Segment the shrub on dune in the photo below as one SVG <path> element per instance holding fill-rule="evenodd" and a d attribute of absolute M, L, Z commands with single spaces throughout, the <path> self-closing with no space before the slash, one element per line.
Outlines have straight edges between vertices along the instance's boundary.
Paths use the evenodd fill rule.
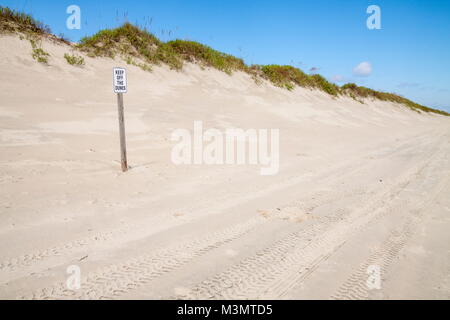
<path fill-rule="evenodd" d="M 0 32 L 29 32 L 41 34 L 49 34 L 51 31 L 49 27 L 41 22 L 35 19 L 30 15 L 5 7 L 0 6 Z"/>
<path fill-rule="evenodd" d="M 181 40 L 175 40 L 167 43 L 167 45 L 171 47 L 177 55 L 181 56 L 183 60 L 191 62 L 199 63 L 202 65 L 216 68 L 229 74 L 237 70 L 246 71 L 247 68 L 243 60 L 235 57 L 231 55 L 220 52 L 198 42 Z"/>

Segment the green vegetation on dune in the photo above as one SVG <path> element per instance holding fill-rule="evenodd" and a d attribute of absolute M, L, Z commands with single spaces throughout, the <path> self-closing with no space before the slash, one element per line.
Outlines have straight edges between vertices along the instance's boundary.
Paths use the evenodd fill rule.
<path fill-rule="evenodd" d="M 203 67 L 211 67 L 229 74 L 238 71 L 247 72 L 258 84 L 263 79 L 268 80 L 276 86 L 292 90 L 297 86 L 307 88 L 320 90 L 334 97 L 347 96 L 364 103 L 363 99 L 374 99 L 399 103 L 404 105 L 418 112 L 431 112 L 443 115 L 450 116 L 446 112 L 429 108 L 413 102 L 396 94 L 378 91 L 351 83 L 339 87 L 318 74 L 309 75 L 297 68 L 287 65 L 255 65 L 247 66 L 242 59 L 216 50 L 200 43 L 192 41 L 178 40 L 163 42 L 149 32 L 129 23 L 124 23 L 120 28 L 102 30 L 92 36 L 83 38 L 73 49 L 77 49 L 92 57 L 120 57 L 129 64 L 137 66 L 146 71 L 152 71 L 152 65 L 164 64 L 175 70 L 181 70 L 185 62 L 196 63 Z M 31 36 L 51 34 L 49 28 L 29 15 L 15 11 L 0 6 L 0 33 L 11 32 L 24 33 Z M 33 45 L 33 57 L 40 62 L 47 63 L 48 54 L 39 47 Z M 83 57 L 65 54 L 68 63 L 75 65 L 84 65 Z M 72 45 L 61 38 L 56 38 L 70 45 Z"/>
<path fill-rule="evenodd" d="M 37 62 L 45 64 L 48 64 L 48 59 L 50 55 L 50 54 L 43 50 L 39 38 L 37 41 L 31 38 L 29 38 L 30 43 L 32 47 L 32 56 Z"/>
<path fill-rule="evenodd" d="M 68 64 L 76 66 L 83 66 L 85 63 L 84 58 L 81 56 L 74 54 L 66 54 L 68 53 L 64 54 L 64 58 L 65 58 Z"/>
<path fill-rule="evenodd" d="M 262 72 L 264 77 L 270 81 L 277 86 L 286 88 L 290 90 L 296 85 L 303 87 L 314 87 L 314 83 L 311 78 L 299 69 L 288 65 L 283 66 L 277 65 L 266 65 L 261 67 Z"/>
<path fill-rule="evenodd" d="M 165 43 L 173 50 L 173 52 L 178 56 L 185 61 L 197 63 L 205 66 L 212 67 L 227 73 L 230 74 L 234 71 L 247 71 L 247 67 L 242 59 L 215 50 L 198 42 L 181 40 L 176 40 Z"/>
<path fill-rule="evenodd" d="M 291 91 L 295 85 L 302 87 L 319 89 L 333 96 L 338 96 L 340 93 L 340 88 L 336 85 L 326 80 L 325 78 L 318 74 L 308 75 L 299 69 L 288 65 L 284 66 L 276 65 L 265 65 L 261 69 L 265 78 L 269 80 L 277 86 L 286 88 Z"/>
<path fill-rule="evenodd" d="M 90 37 L 86 37 L 81 40 L 78 46 L 79 48 L 96 56 L 107 56 L 113 58 L 116 54 L 121 53 L 136 56 L 140 55 L 152 58 L 153 54 L 161 43 L 156 37 L 149 33 L 142 30 L 128 23 L 119 28 L 102 30 Z"/>
<path fill-rule="evenodd" d="M 39 63 L 48 64 L 48 60 L 49 54 L 46 52 L 41 48 L 34 48 L 33 51 L 32 56 L 35 60 L 39 62 Z"/>
<path fill-rule="evenodd" d="M 133 57 L 141 59 L 149 63 L 156 64 L 164 63 L 168 65 L 173 69 L 179 70 L 183 67 L 180 58 L 168 44 L 162 42 L 152 34 L 129 23 L 126 23 L 122 26 L 115 29 L 105 29 L 90 37 L 83 38 L 77 46 L 81 50 L 87 53 L 90 57 L 103 56 L 114 58 L 117 54 L 125 58 Z"/>
<path fill-rule="evenodd" d="M 368 98 L 377 99 L 382 101 L 386 101 L 395 102 L 406 106 L 415 111 L 430 112 L 448 116 L 450 116 L 450 114 L 444 111 L 433 109 L 416 103 L 408 99 L 393 93 L 389 93 L 378 91 L 365 87 L 357 85 L 353 83 L 349 83 L 341 86 L 341 91 L 345 94 L 349 95 L 354 98 L 358 97 L 363 98 Z"/>
<path fill-rule="evenodd" d="M 30 15 L 10 9 L 11 8 L 0 6 L 0 32 L 30 32 L 42 34 L 48 34 L 52 32 L 49 27 L 41 22 L 36 20 Z"/>
<path fill-rule="evenodd" d="M 113 58 L 117 55 L 128 57 L 136 57 L 142 59 L 148 63 L 157 64 L 164 63 L 176 70 L 181 70 L 185 61 L 193 62 L 229 73 L 238 70 L 246 71 L 246 66 L 242 59 L 239 59 L 230 55 L 222 53 L 202 44 L 192 41 L 176 40 L 164 43 L 147 31 L 139 28 L 128 23 L 123 24 L 120 28 L 103 30 L 92 36 L 83 38 L 79 43 L 78 48 L 92 56 L 105 56 Z"/>
<path fill-rule="evenodd" d="M 315 75 L 310 76 L 314 83 L 315 83 L 315 87 L 333 96 L 338 96 L 341 92 L 340 87 L 335 84 L 328 81 L 325 78 L 318 74 L 313 74 Z"/>

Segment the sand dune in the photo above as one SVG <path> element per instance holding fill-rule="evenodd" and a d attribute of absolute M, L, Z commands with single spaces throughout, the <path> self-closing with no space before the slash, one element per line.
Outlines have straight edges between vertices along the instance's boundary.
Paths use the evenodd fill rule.
<path fill-rule="evenodd" d="M 248 74 L 237 72 L 230 76 L 222 72 L 189 64 L 180 73 L 161 66 L 148 73 L 119 60 L 85 57 L 85 67 L 69 66 L 63 57 L 70 49 L 65 45 L 44 41 L 43 46 L 51 54 L 48 67 L 32 60 L 30 43 L 15 36 L 1 36 L 0 57 L 0 231 L 0 299 L 159 299 L 163 298 L 208 299 L 450 299 L 450 197 L 450 118 L 434 114 L 421 114 L 394 103 L 366 99 L 364 105 L 348 97 L 332 98 L 324 92 L 300 88 L 289 91 L 265 82 L 257 85 Z M 171 160 L 171 133 L 178 128 L 192 130 L 195 121 L 202 121 L 207 128 L 280 129 L 280 167 L 277 175 L 261 176 L 255 165 L 175 165 Z M 124 96 L 130 172 L 120 172 L 116 97 L 112 91 L 112 67 L 123 66 L 128 69 L 129 92 Z M 81 290 L 71 290 L 66 287 L 71 265 L 81 269 Z M 374 287 L 369 284 L 372 268 L 379 268 L 380 283 Z"/>

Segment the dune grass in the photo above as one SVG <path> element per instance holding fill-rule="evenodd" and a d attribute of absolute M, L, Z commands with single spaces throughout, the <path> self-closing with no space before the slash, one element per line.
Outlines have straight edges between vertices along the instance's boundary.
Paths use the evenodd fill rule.
<path fill-rule="evenodd" d="M 230 74 L 234 71 L 240 70 L 241 71 L 247 71 L 247 67 L 242 59 L 237 58 L 231 55 L 220 52 L 213 49 L 198 42 L 181 40 L 175 40 L 166 43 L 180 59 L 181 58 L 182 60 L 200 64 L 204 66 L 212 67 L 224 72 Z"/>
<path fill-rule="evenodd" d="M 30 38 L 29 39 L 30 43 L 32 47 L 32 55 L 33 59 L 40 63 L 44 64 L 48 64 L 48 60 L 50 56 L 50 54 L 45 51 L 42 47 L 40 40 L 40 39 L 34 40 L 36 39 Z"/>
<path fill-rule="evenodd" d="M 164 63 L 168 65 L 173 69 L 180 70 L 182 67 L 182 62 L 170 46 L 162 42 L 152 34 L 129 23 L 126 23 L 120 27 L 115 29 L 105 29 L 90 37 L 83 38 L 77 46 L 81 50 L 86 52 L 93 57 L 104 56 L 113 58 L 117 55 L 124 57 L 136 57 L 142 59 L 147 62 L 153 64 L 157 64 Z"/>
<path fill-rule="evenodd" d="M 354 98 L 358 97 L 363 98 L 368 98 L 377 99 L 382 101 L 386 101 L 395 102 L 406 106 L 415 111 L 420 112 L 424 112 L 428 113 L 430 112 L 448 116 L 450 116 L 450 114 L 444 111 L 434 109 L 421 105 L 399 95 L 392 93 L 383 92 L 374 90 L 369 88 L 357 85 L 353 83 L 349 83 L 342 86 L 341 89 L 344 93 Z"/>
<path fill-rule="evenodd" d="M 314 87 L 314 83 L 311 78 L 299 69 L 288 65 L 280 66 L 282 65 L 265 65 L 261 67 L 261 69 L 264 77 L 270 81 L 276 86 L 283 87 L 289 90 L 293 89 L 295 85 L 302 87 Z"/>
<path fill-rule="evenodd" d="M 65 55 L 64 53 L 64 58 L 65 58 L 68 64 L 75 66 L 83 66 L 85 63 L 85 61 L 83 57 L 79 55 L 75 54 L 70 54 L 66 53 Z"/>
<path fill-rule="evenodd" d="M 242 59 L 239 59 L 230 55 L 222 53 L 202 44 L 193 41 L 175 40 L 164 43 L 147 31 L 139 28 L 129 23 L 126 23 L 119 28 L 103 30 L 92 36 L 83 38 L 79 43 L 78 47 L 92 56 L 105 56 L 113 58 L 117 55 L 129 57 L 137 57 L 151 64 L 157 64 L 166 63 L 170 68 L 181 71 L 184 61 L 194 62 L 205 66 L 212 67 L 230 74 L 236 70 L 245 70 L 246 66 Z"/>
<path fill-rule="evenodd" d="M 256 65 L 248 66 L 242 59 L 216 50 L 200 43 L 192 41 L 178 40 L 163 42 L 148 31 L 126 22 L 118 28 L 102 30 L 91 36 L 83 38 L 74 48 L 86 53 L 89 57 L 107 57 L 114 58 L 118 56 L 128 63 L 137 66 L 146 71 L 152 71 L 152 65 L 164 64 L 175 70 L 181 71 L 185 62 L 196 63 L 203 67 L 210 67 L 231 74 L 236 71 L 241 71 L 250 74 L 257 83 L 261 83 L 264 78 L 276 86 L 292 90 L 296 87 L 300 87 L 320 90 L 334 97 L 341 95 L 350 97 L 363 103 L 366 98 L 400 103 L 418 112 L 430 112 L 450 116 L 446 112 L 426 107 L 395 94 L 378 91 L 351 83 L 339 87 L 318 74 L 308 75 L 298 68 L 287 65 Z M 14 32 L 31 33 L 41 35 L 50 34 L 49 28 L 29 15 L 0 6 L 0 32 Z M 40 62 L 47 63 L 48 55 L 41 47 L 33 46 L 33 57 Z M 80 65 L 81 60 L 73 55 L 64 56 L 69 64 Z M 56 38 L 72 46 L 67 40 Z"/>
<path fill-rule="evenodd" d="M 48 64 L 48 60 L 49 54 L 46 52 L 41 48 L 33 48 L 32 55 L 33 59 L 34 59 L 40 63 L 47 64 Z"/>
<path fill-rule="evenodd" d="M 338 96 L 341 92 L 341 91 L 340 87 L 335 84 L 328 81 L 322 76 L 318 74 L 315 74 L 310 76 L 315 85 L 315 87 L 333 96 Z"/>
<path fill-rule="evenodd" d="M 340 88 L 336 85 L 326 80 L 325 78 L 318 74 L 308 75 L 299 69 L 288 65 L 283 66 L 277 65 L 266 65 L 261 68 L 265 78 L 269 80 L 277 86 L 292 90 L 296 85 L 302 87 L 319 89 L 333 96 L 338 96 L 340 93 Z"/>
<path fill-rule="evenodd" d="M 114 29 L 108 29 L 102 30 L 90 37 L 86 37 L 81 40 L 78 46 L 81 49 L 91 53 L 96 56 L 106 56 L 114 58 L 117 53 L 122 53 L 134 56 L 140 55 L 148 57 L 152 57 L 152 54 L 160 44 L 160 42 L 156 37 L 149 33 L 142 30 L 126 22 L 122 27 Z"/>
<path fill-rule="evenodd" d="M 40 34 L 50 34 L 51 32 L 50 28 L 46 25 L 39 21 L 34 19 L 32 16 L 19 11 L 13 10 L 7 7 L 0 6 L 0 32 L 24 32 L 22 33 L 29 32 Z"/>

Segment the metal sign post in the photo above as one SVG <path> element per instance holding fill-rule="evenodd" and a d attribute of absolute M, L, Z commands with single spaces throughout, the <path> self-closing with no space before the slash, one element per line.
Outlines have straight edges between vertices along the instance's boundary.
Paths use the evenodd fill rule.
<path fill-rule="evenodd" d="M 114 88 L 114 92 L 117 93 L 118 110 L 120 141 L 121 163 L 122 171 L 127 173 L 128 169 L 127 158 L 126 146 L 125 127 L 124 118 L 124 114 L 123 93 L 127 93 L 127 77 L 126 70 L 122 68 L 113 68 Z"/>

